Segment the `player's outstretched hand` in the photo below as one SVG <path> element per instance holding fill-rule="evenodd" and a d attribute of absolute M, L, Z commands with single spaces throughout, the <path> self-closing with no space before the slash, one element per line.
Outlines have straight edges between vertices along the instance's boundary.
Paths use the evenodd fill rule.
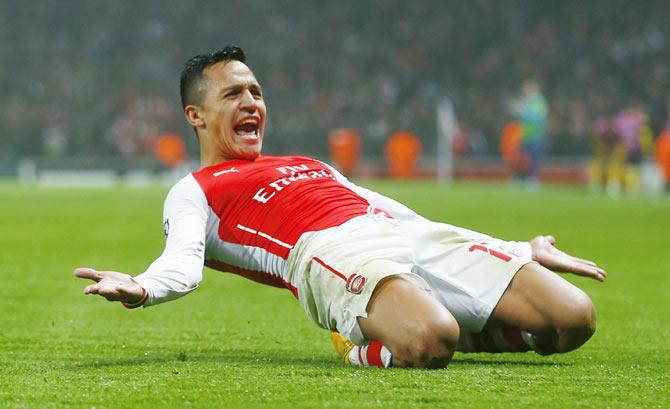
<path fill-rule="evenodd" d="M 567 272 L 595 279 L 599 281 L 604 281 L 608 274 L 594 262 L 592 261 L 574 257 L 558 249 L 554 245 L 556 240 L 552 235 L 546 236 L 537 236 L 530 241 L 532 252 L 532 258 L 545 267 L 558 272 Z"/>
<path fill-rule="evenodd" d="M 100 271 L 90 268 L 78 268 L 73 271 L 76 277 L 92 280 L 96 282 L 84 288 L 84 294 L 96 294 L 105 298 L 109 301 L 119 301 L 128 305 L 134 305 L 142 302 L 146 295 L 146 291 L 136 282 L 132 278 L 130 275 L 113 271 Z"/>

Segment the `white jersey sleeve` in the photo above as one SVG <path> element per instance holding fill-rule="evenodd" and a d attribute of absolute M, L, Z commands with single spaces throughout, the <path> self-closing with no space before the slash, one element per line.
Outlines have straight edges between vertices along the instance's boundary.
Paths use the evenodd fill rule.
<path fill-rule="evenodd" d="M 148 298 L 143 305 L 148 306 L 176 299 L 196 289 L 202 279 L 202 272 L 204 264 L 206 225 L 209 212 L 207 200 L 201 188 L 192 175 L 188 175 L 180 181 L 170 190 L 165 201 L 163 219 L 166 238 L 165 248 L 161 256 L 152 263 L 145 272 L 133 278 L 148 292 Z"/>
<path fill-rule="evenodd" d="M 427 220 L 408 207 L 390 198 L 368 189 L 358 186 L 350 181 L 332 166 L 324 163 L 332 171 L 335 176 L 336 180 L 365 199 L 376 208 L 383 210 L 389 213 L 393 218 L 401 220 Z"/>

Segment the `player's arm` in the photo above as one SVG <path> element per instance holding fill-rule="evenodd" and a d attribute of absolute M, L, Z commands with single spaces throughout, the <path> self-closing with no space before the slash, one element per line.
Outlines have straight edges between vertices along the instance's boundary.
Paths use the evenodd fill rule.
<path fill-rule="evenodd" d="M 75 270 L 75 276 L 96 281 L 85 288 L 84 293 L 100 295 L 110 301 L 120 301 L 130 308 L 152 305 L 176 299 L 196 289 L 202 278 L 202 271 L 204 264 L 204 251 L 208 206 L 205 196 L 193 178 L 189 176 L 183 179 L 171 189 L 164 206 L 164 226 L 166 230 L 166 246 L 161 256 L 152 263 L 144 273 L 134 277 L 123 273 L 111 271 L 99 271 L 89 268 L 79 268 Z"/>

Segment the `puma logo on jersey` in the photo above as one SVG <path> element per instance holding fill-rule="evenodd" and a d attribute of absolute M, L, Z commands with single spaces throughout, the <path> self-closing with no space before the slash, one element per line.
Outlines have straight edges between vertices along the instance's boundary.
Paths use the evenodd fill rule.
<path fill-rule="evenodd" d="M 223 174 L 234 172 L 240 172 L 234 167 L 232 168 L 220 171 L 213 173 L 213 176 L 217 177 Z"/>

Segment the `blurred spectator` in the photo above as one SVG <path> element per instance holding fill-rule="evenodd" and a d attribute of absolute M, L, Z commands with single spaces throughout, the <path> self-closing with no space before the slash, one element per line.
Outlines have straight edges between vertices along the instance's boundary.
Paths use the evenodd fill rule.
<path fill-rule="evenodd" d="M 47 126 L 43 129 L 42 138 L 44 149 L 44 153 L 49 156 L 63 156 L 67 149 L 68 140 L 64 129 L 65 125 L 58 119 L 53 118 L 48 121 Z"/>
<path fill-rule="evenodd" d="M 526 154 L 521 149 L 523 134 L 523 126 L 518 121 L 514 121 L 507 124 L 502 131 L 500 141 L 500 152 L 509 169 L 513 175 L 517 175 L 527 171 L 529 167 L 530 160 Z"/>
<path fill-rule="evenodd" d="M 546 99 L 541 93 L 539 84 L 534 80 L 527 80 L 522 84 L 520 97 L 514 104 L 514 113 L 518 119 L 521 130 L 519 145 L 520 154 L 525 160 L 525 166 L 516 168 L 518 178 L 522 179 L 529 187 L 536 187 L 539 183 L 538 175 L 540 170 L 542 157 L 544 153 L 546 141 L 548 109 Z"/>
<path fill-rule="evenodd" d="M 670 118 L 666 127 L 666 128 L 659 136 L 656 142 L 655 149 L 655 155 L 657 164 L 660 170 L 665 184 L 666 192 L 670 194 Z"/>
<path fill-rule="evenodd" d="M 625 149 L 625 167 L 623 170 L 623 187 L 629 191 L 636 191 L 639 186 L 639 177 L 638 179 L 639 168 L 643 158 L 643 153 L 648 153 L 649 151 L 651 136 L 651 132 L 648 125 L 648 118 L 639 106 L 633 106 L 618 113 L 612 120 L 612 130 L 621 140 Z"/>
<path fill-rule="evenodd" d="M 161 161 L 166 168 L 173 169 L 183 165 L 186 159 L 186 153 L 185 146 L 182 140 L 178 135 L 171 133 L 167 133 L 158 137 L 154 146 L 154 153 L 157 159 Z"/>
<path fill-rule="evenodd" d="M 329 137 L 329 142 L 331 163 L 341 172 L 345 175 L 349 177 L 356 174 L 358 168 L 361 149 L 361 138 L 359 133 L 354 129 L 338 129 L 332 132 Z"/>
<path fill-rule="evenodd" d="M 617 197 L 626 183 L 625 161 L 626 163 L 626 147 L 620 134 L 615 132 L 611 119 L 605 116 L 601 116 L 594 120 L 592 150 L 593 156 L 590 171 L 591 182 L 593 186 L 600 188 L 605 191 L 611 196 Z"/>
<path fill-rule="evenodd" d="M 419 158 L 422 152 L 422 145 L 420 141 L 414 134 L 404 131 L 399 131 L 390 136 L 386 144 L 386 153 L 390 176 L 395 179 L 405 179 L 417 176 Z"/>

